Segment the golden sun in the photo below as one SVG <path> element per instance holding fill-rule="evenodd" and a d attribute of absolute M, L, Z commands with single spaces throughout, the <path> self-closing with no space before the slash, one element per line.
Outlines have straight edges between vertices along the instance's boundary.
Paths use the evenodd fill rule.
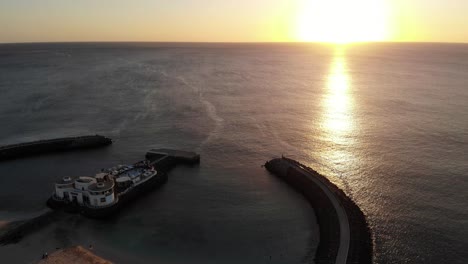
<path fill-rule="evenodd" d="M 297 21 L 297 38 L 301 41 L 340 43 L 375 41 L 380 41 L 385 40 L 388 34 L 387 23 L 388 8 L 385 0 L 303 0 Z"/>

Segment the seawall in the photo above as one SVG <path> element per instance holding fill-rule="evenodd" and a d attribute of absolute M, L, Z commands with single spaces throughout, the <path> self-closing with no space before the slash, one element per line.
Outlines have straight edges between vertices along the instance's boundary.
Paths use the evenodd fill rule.
<path fill-rule="evenodd" d="M 0 160 L 14 159 L 17 158 L 54 152 L 94 148 L 106 146 L 112 144 L 112 139 L 99 135 L 92 135 L 90 136 L 70 137 L 36 141 L 10 145 L 0 147 Z"/>
<path fill-rule="evenodd" d="M 358 206 L 340 189 L 326 178 L 314 170 L 301 164 L 294 160 L 283 157 L 268 161 L 265 165 L 266 169 L 283 180 L 302 194 L 310 203 L 314 209 L 317 217 L 317 221 L 320 229 L 320 239 L 315 258 L 315 263 L 372 263 L 373 247 L 371 232 L 366 221 L 365 216 Z M 338 201 L 338 209 L 343 211 L 346 215 L 340 217 L 339 212 L 336 207 Z"/>
<path fill-rule="evenodd" d="M 48 211 L 36 217 L 26 220 L 9 223 L 5 228 L 6 230 L 0 234 L 0 245 L 4 245 L 18 242 L 24 237 L 40 229 L 56 219 L 57 216 L 56 211 L 48 210 Z"/>

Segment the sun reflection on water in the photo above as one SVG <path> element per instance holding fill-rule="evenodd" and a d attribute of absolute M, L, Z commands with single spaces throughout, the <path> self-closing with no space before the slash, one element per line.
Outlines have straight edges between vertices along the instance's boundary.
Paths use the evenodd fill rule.
<path fill-rule="evenodd" d="M 342 172 L 350 163 L 354 159 L 350 147 L 354 144 L 353 139 L 353 132 L 354 128 L 353 113 L 352 83 L 346 63 L 345 50 L 343 46 L 338 46 L 335 51 L 331 65 L 329 74 L 326 81 L 326 85 L 322 103 L 323 107 L 323 115 L 321 120 L 321 124 L 323 133 L 322 137 L 326 146 L 323 150 L 322 156 L 336 169 Z"/>
<path fill-rule="evenodd" d="M 351 86 L 345 59 L 343 47 L 337 47 L 333 60 L 327 82 L 327 88 L 324 100 L 324 111 L 325 115 L 323 119 L 323 124 L 330 136 L 334 137 L 335 140 L 341 141 L 347 134 L 351 132 L 353 128 L 352 115 L 352 99 L 350 94 Z"/>

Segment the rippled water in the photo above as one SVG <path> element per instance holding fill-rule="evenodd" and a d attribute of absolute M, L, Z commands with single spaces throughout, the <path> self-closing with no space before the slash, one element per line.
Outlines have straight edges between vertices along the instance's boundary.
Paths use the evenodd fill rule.
<path fill-rule="evenodd" d="M 349 194 L 367 215 L 375 237 L 375 263 L 463 263 L 468 257 L 467 201 L 468 97 L 468 44 L 368 44 L 345 46 L 282 44 L 40 44 L 0 46 L 0 145 L 50 137 L 100 133 L 112 137 L 116 143 L 108 149 L 18 160 L 0 163 L 0 222 L 30 215 L 42 210 L 54 180 L 66 176 L 90 175 L 105 166 L 139 160 L 150 147 L 170 147 L 201 152 L 202 162 L 200 168 L 178 168 L 172 173 L 168 184 L 131 207 L 109 224 L 67 216 L 18 244 L 0 248 L 0 253 L 22 262 L 41 255 L 44 247 L 52 248 L 78 243 L 95 245 L 96 251 L 113 260 L 125 262 L 161 261 L 165 263 L 302 263 L 310 260 L 318 239 L 314 215 L 301 197 L 259 166 L 269 158 L 283 154 L 295 158 L 325 174 Z M 18 259 L 11 250 L 21 250 L 24 256 Z"/>

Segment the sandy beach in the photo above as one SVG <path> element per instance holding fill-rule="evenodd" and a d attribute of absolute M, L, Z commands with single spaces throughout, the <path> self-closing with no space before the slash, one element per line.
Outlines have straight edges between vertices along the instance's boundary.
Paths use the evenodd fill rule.
<path fill-rule="evenodd" d="M 47 257 L 39 261 L 38 264 L 58 264 L 65 263 L 86 264 L 108 264 L 113 263 L 106 260 L 94 254 L 89 250 L 86 249 L 81 246 L 74 246 L 68 248 L 59 250 L 54 252 Z"/>

